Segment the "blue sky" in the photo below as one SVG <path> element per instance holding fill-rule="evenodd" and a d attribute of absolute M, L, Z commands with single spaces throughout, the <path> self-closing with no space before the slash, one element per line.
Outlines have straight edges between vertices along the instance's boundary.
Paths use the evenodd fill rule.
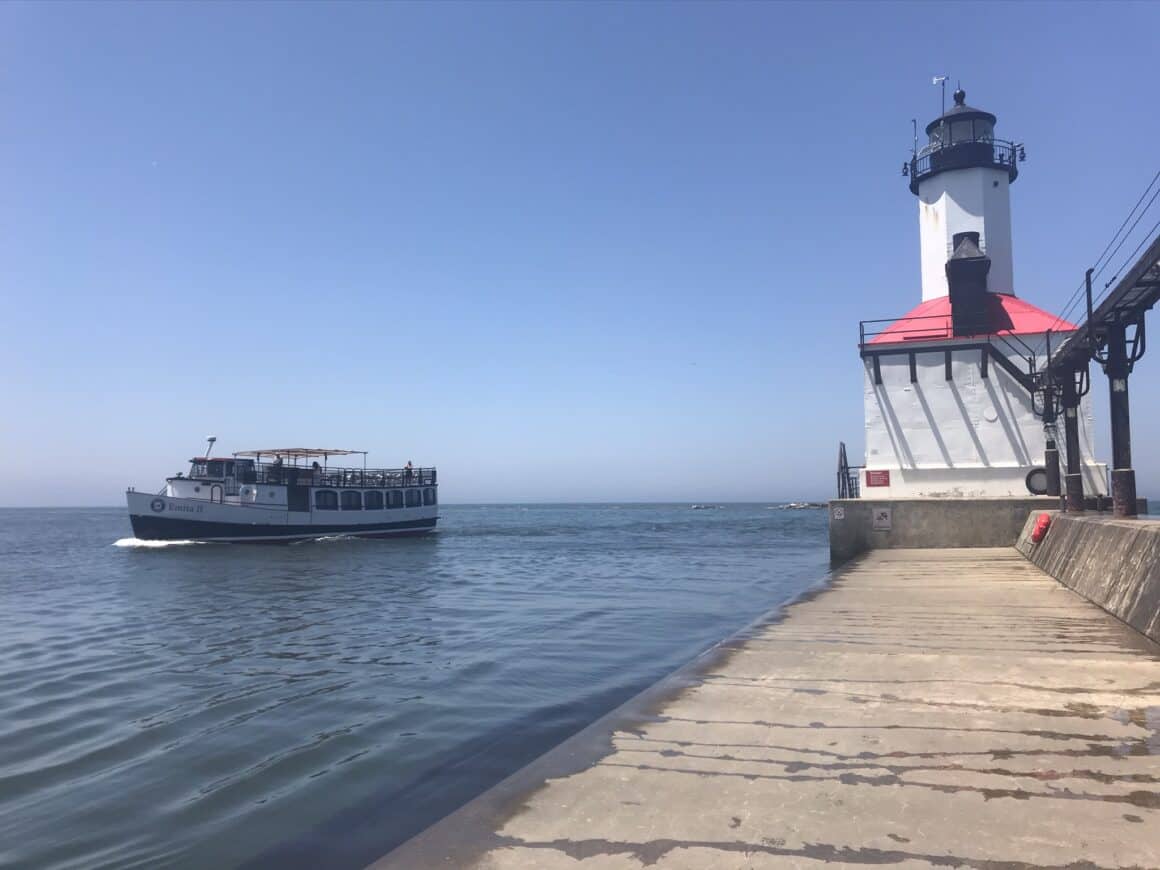
<path fill-rule="evenodd" d="M 911 144 L 910 118 L 926 123 L 940 107 L 933 73 L 961 79 L 970 101 L 999 115 L 998 135 L 1026 141 L 1028 161 L 1012 191 L 1017 293 L 1057 311 L 1157 168 L 1154 60 L 1138 40 L 1160 26 L 1159 5 L 743 4 L 158 4 L 0 4 L 0 160 L 5 168 L 0 230 L 0 293 L 4 300 L 4 504 L 118 504 L 123 487 L 156 488 L 214 433 L 224 451 L 298 443 L 370 449 L 372 462 L 439 464 L 445 501 L 574 500 L 771 500 L 830 496 L 838 439 L 862 455 L 858 319 L 901 315 L 920 300 L 916 204 L 898 170 Z M 1142 494 L 1160 495 L 1158 443 L 1160 358 L 1153 350 L 1132 378 L 1135 458 Z M 1099 451 L 1107 458 L 1105 379 L 1096 376 Z"/>

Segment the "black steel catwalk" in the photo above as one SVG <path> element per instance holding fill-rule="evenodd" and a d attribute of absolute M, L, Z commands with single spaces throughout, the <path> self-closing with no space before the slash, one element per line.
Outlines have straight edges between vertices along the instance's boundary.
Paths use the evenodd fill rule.
<path fill-rule="evenodd" d="M 1087 319 L 1075 332 L 1071 333 L 1050 358 L 1044 372 L 1044 391 L 1060 388 L 1068 443 L 1067 504 L 1069 510 L 1082 509 L 1082 489 L 1075 494 L 1072 487 L 1082 487 L 1076 468 L 1074 478 L 1070 459 L 1075 421 L 1076 383 L 1085 379 L 1089 364 L 1093 360 L 1102 365 L 1109 382 L 1113 469 L 1112 474 L 1113 512 L 1118 516 L 1135 516 L 1137 512 L 1135 477 L 1132 467 L 1128 380 L 1135 363 L 1141 359 L 1146 349 L 1145 316 L 1160 299 L 1160 235 L 1156 236 L 1137 261 L 1099 304 L 1093 308 L 1090 268 L 1086 277 Z"/>

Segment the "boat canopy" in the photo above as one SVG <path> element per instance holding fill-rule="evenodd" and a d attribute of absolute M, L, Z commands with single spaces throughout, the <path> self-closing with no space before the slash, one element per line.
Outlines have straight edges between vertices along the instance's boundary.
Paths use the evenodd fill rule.
<path fill-rule="evenodd" d="M 233 457 L 280 456 L 293 459 L 298 458 L 339 456 L 356 454 L 366 456 L 368 451 L 342 449 L 312 448 L 295 447 L 291 448 L 252 450 L 234 452 Z"/>

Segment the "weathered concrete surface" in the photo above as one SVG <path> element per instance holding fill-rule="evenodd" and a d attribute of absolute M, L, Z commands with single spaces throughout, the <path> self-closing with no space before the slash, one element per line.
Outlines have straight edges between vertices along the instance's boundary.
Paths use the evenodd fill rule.
<path fill-rule="evenodd" d="M 832 564 L 840 564 L 869 550 L 896 548 L 985 547 L 1012 547 L 1017 540 L 1029 513 L 1034 510 L 1051 510 L 1059 507 L 1059 499 L 1046 497 L 1004 498 L 966 498 L 876 499 L 868 492 L 864 498 L 830 501 L 830 544 Z M 884 525 L 877 514 L 884 510 L 889 510 L 889 529 L 875 527 Z"/>
<path fill-rule="evenodd" d="M 1054 582 L 1011 549 L 875 551 L 839 574 L 830 590 L 790 608 L 785 620 L 754 630 L 667 698 L 652 698 L 611 715 L 375 864 L 376 868 L 713 868 L 856 867 L 879 863 L 906 868 L 1115 868 L 1160 866 L 1160 648 Z"/>
<path fill-rule="evenodd" d="M 1052 512 L 1053 521 L 1045 538 L 1038 545 L 1031 541 L 1031 531 L 1040 512 L 1034 512 L 1028 519 L 1018 544 L 1018 549 L 1046 573 L 1154 640 L 1160 641 L 1160 523 L 1146 520 L 1120 519 L 1109 516 L 1078 516 Z"/>

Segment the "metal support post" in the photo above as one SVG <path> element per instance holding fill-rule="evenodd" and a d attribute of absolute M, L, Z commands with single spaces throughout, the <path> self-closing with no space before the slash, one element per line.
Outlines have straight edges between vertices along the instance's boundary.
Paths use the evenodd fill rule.
<path fill-rule="evenodd" d="M 1063 380 L 1062 386 L 1061 403 L 1064 415 L 1066 466 L 1065 489 L 1066 496 L 1065 507 L 1066 512 L 1079 513 L 1084 512 L 1084 497 L 1079 448 L 1078 419 L 1079 394 L 1076 387 L 1077 373 L 1069 372 Z"/>
<path fill-rule="evenodd" d="M 1061 494 L 1061 480 L 1059 458 L 1059 453 L 1056 443 L 1053 439 L 1048 439 L 1046 443 L 1045 456 L 1045 464 L 1047 483 L 1046 495 L 1058 498 Z"/>
<path fill-rule="evenodd" d="M 1041 393 L 1043 407 L 1041 416 L 1045 424 L 1046 436 L 1044 462 L 1046 474 L 1046 495 L 1058 498 L 1061 494 L 1061 479 L 1059 461 L 1059 453 L 1055 439 L 1056 425 L 1056 410 L 1055 393 L 1050 379 L 1048 379 Z M 1049 331 L 1046 336 L 1048 352 L 1048 359 L 1050 359 L 1050 344 L 1051 336 Z"/>
<path fill-rule="evenodd" d="M 1127 350 L 1127 330 L 1125 325 L 1117 324 L 1109 329 L 1107 337 L 1107 361 L 1104 366 L 1109 382 L 1112 452 L 1113 463 L 1112 484 L 1113 514 L 1118 517 L 1133 517 L 1137 515 L 1135 474 L 1131 466 L 1131 444 L 1128 381 L 1131 365 Z"/>

